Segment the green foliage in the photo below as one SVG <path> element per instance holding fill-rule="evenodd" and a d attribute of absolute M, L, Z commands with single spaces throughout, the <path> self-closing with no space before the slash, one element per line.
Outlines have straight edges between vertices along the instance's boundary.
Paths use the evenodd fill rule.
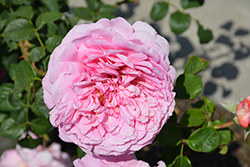
<path fill-rule="evenodd" d="M 198 152 L 210 152 L 214 150 L 219 146 L 220 140 L 220 136 L 218 132 L 212 128 L 208 127 L 209 128 L 203 128 L 199 129 L 192 134 L 191 135 L 187 140 L 186 142 L 191 149 Z"/>
<path fill-rule="evenodd" d="M 180 0 L 181 6 L 184 10 L 180 9 L 170 1 L 166 2 L 167 1 L 163 1 L 155 2 L 153 5 L 151 9 L 150 16 L 152 19 L 156 21 L 161 20 L 165 17 L 166 17 L 169 10 L 169 6 L 173 7 L 175 11 L 170 14 L 169 24 L 172 32 L 176 34 L 180 34 L 186 31 L 189 27 L 191 23 L 191 20 L 193 20 L 198 24 L 198 28 L 197 33 L 200 43 L 203 44 L 207 43 L 212 40 L 213 36 L 212 31 L 208 29 L 204 29 L 202 25 L 201 25 L 199 21 L 189 14 L 185 13 L 185 10 L 188 9 L 201 6 L 204 4 L 204 0 Z"/>
<path fill-rule="evenodd" d="M 205 122 L 206 118 L 201 110 L 197 109 L 191 109 L 189 110 L 183 114 L 179 123 L 188 126 L 186 127 L 198 126 Z"/>
<path fill-rule="evenodd" d="M 35 28 L 30 24 L 28 20 L 22 18 L 11 21 L 11 22 L 7 25 L 4 31 L 4 36 L 5 34 L 7 38 L 14 41 L 18 41 L 23 40 L 28 38 L 30 34 L 34 32 Z"/>
<path fill-rule="evenodd" d="M 38 30 L 42 28 L 45 24 L 52 22 L 53 22 L 60 19 L 63 15 L 62 13 L 54 11 L 49 11 L 51 12 L 46 12 L 42 13 L 37 17 L 36 22 L 36 26 Z"/>
<path fill-rule="evenodd" d="M 160 20 L 164 18 L 167 14 L 168 12 L 169 4 L 166 2 L 155 2 L 153 6 L 150 13 L 150 17 L 155 20 Z"/>
<path fill-rule="evenodd" d="M 209 61 L 208 60 L 204 60 L 204 59 L 197 56 L 191 56 L 188 60 L 184 68 L 185 73 L 188 74 L 196 74 L 203 70 L 207 68 L 209 64 Z"/>
<path fill-rule="evenodd" d="M 171 14 L 170 19 L 170 20 L 169 24 L 172 31 L 177 34 L 180 34 L 187 30 L 189 27 L 191 22 L 191 18 L 189 14 L 186 14 L 179 11 L 175 11 L 177 12 Z"/>
<path fill-rule="evenodd" d="M 181 0 L 181 4 L 183 8 L 184 9 L 196 7 L 198 7 L 202 5 L 203 5 L 204 1 L 205 0 Z"/>
<path fill-rule="evenodd" d="M 191 162 L 188 157 L 184 156 L 178 156 L 176 159 L 174 164 L 173 167 L 191 167 Z"/>
<path fill-rule="evenodd" d="M 9 118 L 4 121 L 3 122 L 0 127 L 0 135 L 7 138 L 13 139 L 17 139 L 24 133 L 25 129 L 25 124 L 20 124 L 22 125 L 17 124 L 12 118 Z"/>
<path fill-rule="evenodd" d="M 77 157 L 80 158 L 84 157 L 86 154 L 78 145 L 77 147 Z"/>

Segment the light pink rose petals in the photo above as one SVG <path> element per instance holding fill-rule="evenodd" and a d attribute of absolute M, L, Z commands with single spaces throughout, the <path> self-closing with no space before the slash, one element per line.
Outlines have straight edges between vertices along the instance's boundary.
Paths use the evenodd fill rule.
<path fill-rule="evenodd" d="M 81 159 L 77 159 L 73 162 L 75 167 L 89 167 L 93 166 L 98 167 L 150 167 L 149 164 L 140 160 L 139 161 L 135 159 L 136 158 L 132 155 L 124 154 L 126 155 L 114 156 L 104 156 L 100 157 L 100 156 L 91 155 L 87 154 Z M 166 167 L 165 163 L 163 161 L 159 161 L 158 163 L 158 167 Z"/>
<path fill-rule="evenodd" d="M 127 21 L 122 18 L 111 19 L 113 20 L 102 19 L 95 23 L 89 24 L 76 25 L 65 37 L 62 42 L 53 52 L 50 59 L 47 73 L 43 80 L 44 100 L 48 108 L 52 109 L 50 113 L 50 120 L 53 126 L 58 127 L 59 131 L 59 135 L 62 140 L 69 142 L 73 142 L 81 147 L 85 152 L 97 155 L 114 155 L 131 154 L 152 142 L 174 110 L 175 103 L 174 99 L 173 84 L 175 76 L 175 69 L 170 65 L 168 57 L 169 51 L 169 46 L 167 41 L 163 37 L 159 36 L 153 28 L 146 23 L 139 21 L 131 25 Z"/>
<path fill-rule="evenodd" d="M 20 147 L 22 146 L 17 145 L 16 149 L 10 150 L 5 151 L 2 156 L 0 162 L 0 167 L 52 167 L 72 167 L 73 165 L 69 155 L 65 152 L 61 152 L 61 147 L 60 145 L 56 143 L 52 143 L 48 148 L 43 149 L 41 145 L 33 149 L 26 148 Z"/>

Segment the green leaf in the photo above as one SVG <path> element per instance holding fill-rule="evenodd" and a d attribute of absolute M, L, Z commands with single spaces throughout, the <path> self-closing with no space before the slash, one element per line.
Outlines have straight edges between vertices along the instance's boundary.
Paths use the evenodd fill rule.
<path fill-rule="evenodd" d="M 163 19 L 167 14 L 168 13 L 169 5 L 167 2 L 155 2 L 152 8 L 150 13 L 150 17 L 154 20 L 157 20 L 155 21 Z"/>
<path fill-rule="evenodd" d="M 11 112 L 11 111 L 15 111 L 16 109 L 10 102 L 10 98 L 11 100 L 10 96 L 11 96 L 13 91 L 13 87 L 14 87 L 12 83 L 6 83 L 0 86 L 0 111 Z"/>
<path fill-rule="evenodd" d="M 203 5 L 204 1 L 205 0 L 181 0 L 181 4 L 184 9 L 196 7 L 198 7 L 202 5 Z"/>
<path fill-rule="evenodd" d="M 185 14 L 180 12 L 181 11 L 176 11 L 176 12 L 171 14 L 170 19 L 170 20 L 169 24 L 172 31 L 173 32 L 177 34 L 180 34 L 186 30 L 187 30 L 190 25 L 191 21 L 191 18 L 189 14 Z"/>
<path fill-rule="evenodd" d="M 47 22 L 47 30 L 48 32 L 46 36 L 49 37 L 53 36 L 54 34 L 55 36 L 58 29 L 57 25 L 53 22 L 49 22 L 48 24 Z"/>
<path fill-rule="evenodd" d="M 7 38 L 14 41 L 18 41 L 23 40 L 27 38 L 33 33 L 35 29 L 34 28 L 29 22 L 28 20 L 22 18 L 11 21 L 11 22 L 7 25 L 4 31 L 4 36 L 5 34 Z"/>
<path fill-rule="evenodd" d="M 9 48 L 14 50 L 18 48 L 17 42 L 11 41 L 7 41 L 6 44 L 7 44 Z"/>
<path fill-rule="evenodd" d="M 225 155 L 228 151 L 228 146 L 227 145 L 223 145 L 219 153 L 223 155 Z"/>
<path fill-rule="evenodd" d="M 3 122 L 0 127 L 0 135 L 7 138 L 13 139 L 17 139 L 24 133 L 25 129 L 26 129 L 25 124 L 19 125 L 11 118 L 9 118 Z"/>
<path fill-rule="evenodd" d="M 46 133 L 48 133 L 48 132 L 52 127 L 48 119 L 46 118 L 39 118 L 32 120 L 30 124 L 31 126 L 32 131 L 36 134 L 38 135 L 42 135 Z"/>
<path fill-rule="evenodd" d="M 17 69 L 18 64 L 14 63 L 12 63 L 9 65 L 8 72 L 8 73 L 10 77 L 13 81 L 15 80 L 15 76 Z"/>
<path fill-rule="evenodd" d="M 174 164 L 173 167 L 191 167 L 191 162 L 188 157 L 184 156 L 178 156 L 176 159 Z"/>
<path fill-rule="evenodd" d="M 197 21 L 198 26 L 198 30 L 197 35 L 198 33 L 199 40 L 201 44 L 207 43 L 213 39 L 213 36 L 212 31 L 208 29 L 204 29 L 202 25 L 198 22 Z"/>
<path fill-rule="evenodd" d="M 86 154 L 78 145 L 77 147 L 77 157 L 80 158 L 84 157 Z"/>
<path fill-rule="evenodd" d="M 111 5 L 107 5 L 103 4 L 103 6 L 102 4 L 99 10 L 100 13 L 107 13 L 114 14 L 116 12 L 117 8 L 116 7 Z"/>
<path fill-rule="evenodd" d="M 30 60 L 33 62 L 37 62 L 46 56 L 45 50 L 41 47 L 36 47 L 32 49 L 30 53 Z"/>
<path fill-rule="evenodd" d="M 50 37 L 46 40 L 45 45 L 46 45 L 46 49 L 50 52 L 54 52 L 53 51 L 61 42 L 63 38 L 63 37 L 59 35 L 55 35 Z"/>
<path fill-rule="evenodd" d="M 27 0 L 10 0 L 11 4 L 16 5 L 20 5 L 26 2 L 27 4 Z"/>
<path fill-rule="evenodd" d="M 0 111 L 0 124 L 5 120 L 8 118 L 8 114 L 6 113 L 1 113 Z"/>
<path fill-rule="evenodd" d="M 162 158 L 166 164 L 170 164 L 171 163 L 175 160 L 178 155 L 180 155 L 181 148 L 179 144 L 179 146 L 172 146 L 166 145 L 163 150 L 162 154 Z"/>
<path fill-rule="evenodd" d="M 205 103 L 206 107 L 206 108 L 208 112 L 207 115 L 208 113 L 209 119 L 211 117 L 215 109 L 213 102 L 208 98 L 202 95 L 201 97 L 202 97 Z"/>
<path fill-rule="evenodd" d="M 42 0 L 42 3 L 46 5 L 49 9 L 51 11 L 57 11 L 58 13 L 59 9 L 58 0 Z"/>
<path fill-rule="evenodd" d="M 73 7 L 72 12 L 75 16 L 85 20 L 92 20 L 92 19 L 94 15 L 94 13 L 91 9 L 82 7 L 76 7 L 78 8 L 74 8 Z"/>
<path fill-rule="evenodd" d="M 12 111 L 10 117 L 14 119 L 16 123 L 21 124 L 21 123 L 25 123 L 26 119 L 26 115 L 27 109 L 28 108 L 24 107 L 21 109 L 17 109 L 19 110 Z"/>
<path fill-rule="evenodd" d="M 221 105 L 226 109 L 231 112 L 235 114 L 236 112 L 236 108 L 238 104 L 234 104 L 222 103 L 218 103 Z"/>
<path fill-rule="evenodd" d="M 220 136 L 217 131 L 212 128 L 208 128 L 203 128 L 199 129 L 192 134 L 186 141 L 189 147 L 193 150 L 199 152 L 210 152 L 214 150 L 219 146 L 220 140 Z"/>
<path fill-rule="evenodd" d="M 51 12 L 46 12 L 42 13 L 37 17 L 36 21 L 36 25 L 37 29 L 41 29 L 44 25 L 50 22 L 53 22 L 60 19 L 63 15 L 64 14 L 56 11 L 49 11 Z"/>
<path fill-rule="evenodd" d="M 45 104 L 43 100 L 43 91 L 42 87 L 38 89 L 35 95 L 35 101 L 32 105 L 31 108 L 33 112 L 34 112 L 36 116 L 41 117 L 39 116 L 44 116 L 44 117 L 48 118 L 49 114 L 49 110 Z"/>
<path fill-rule="evenodd" d="M 191 109 L 189 110 L 183 114 L 179 123 L 180 123 L 189 127 L 198 126 L 205 122 L 206 119 L 202 111 L 198 109 Z"/>
<path fill-rule="evenodd" d="M 98 0 L 85 0 L 87 4 L 87 5 L 91 10 L 96 11 L 99 9 L 100 5 L 100 1 Z"/>
<path fill-rule="evenodd" d="M 28 138 L 26 138 L 18 141 L 18 143 L 20 146 L 32 149 L 37 147 L 41 142 L 41 139 L 33 139 L 30 137 Z"/>
<path fill-rule="evenodd" d="M 176 98 L 183 99 L 192 99 L 198 96 L 202 91 L 202 82 L 199 76 L 197 76 L 190 74 L 182 74 L 177 78 L 176 83 L 176 85 L 174 89 L 174 90 L 176 93 Z"/>
<path fill-rule="evenodd" d="M 184 69 L 184 73 L 189 74 L 196 74 L 203 70 L 207 68 L 209 64 L 209 61 L 208 60 L 204 60 L 204 59 L 197 56 L 191 56 L 186 63 Z"/>
<path fill-rule="evenodd" d="M 157 135 L 156 139 L 164 144 L 170 145 L 172 146 L 176 146 L 180 144 L 182 139 L 181 131 L 179 127 L 174 123 L 170 122 L 171 123 L 167 122 L 163 127 L 160 133 Z"/>
<path fill-rule="evenodd" d="M 218 134 L 219 133 L 221 141 L 221 144 L 224 145 L 229 143 L 231 139 L 232 133 L 231 135 L 231 130 L 229 128 L 225 128 L 223 129 L 217 129 Z M 214 125 L 220 125 L 224 123 L 223 121 L 219 120 L 215 120 L 213 124 Z"/>
<path fill-rule="evenodd" d="M 97 21 L 98 20 L 102 18 L 106 18 L 110 19 L 115 18 L 115 15 L 110 13 L 99 13 L 96 17 Z"/>
<path fill-rule="evenodd" d="M 12 14 L 7 10 L 3 10 L 0 15 L 0 31 L 12 20 L 16 19 L 14 15 L 10 15 Z"/>
<path fill-rule="evenodd" d="M 18 93 L 22 91 L 28 85 L 32 82 L 36 80 L 36 73 L 31 65 L 28 61 L 23 60 L 18 64 L 17 69 L 18 73 L 16 73 L 15 78 L 14 87 L 14 91 Z"/>
<path fill-rule="evenodd" d="M 21 6 L 12 14 L 15 16 L 26 18 L 26 19 L 31 20 L 33 18 L 33 14 L 34 15 L 32 6 L 28 5 L 29 6 Z"/>
<path fill-rule="evenodd" d="M 19 61 L 18 60 L 19 54 L 17 52 L 13 52 L 13 53 L 6 55 L 8 56 L 3 55 L 2 54 L 0 58 L 1 62 L 1 63 L 6 70 L 8 70 L 9 66 L 11 63 L 15 63 Z"/>

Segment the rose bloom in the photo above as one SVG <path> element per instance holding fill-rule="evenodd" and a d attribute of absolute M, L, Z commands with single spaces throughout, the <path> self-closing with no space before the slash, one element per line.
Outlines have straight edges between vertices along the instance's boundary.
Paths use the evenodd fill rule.
<path fill-rule="evenodd" d="M 102 19 L 95 23 L 89 24 L 76 25 L 65 37 L 62 42 L 53 52 L 50 58 L 46 75 L 43 80 L 44 100 L 48 108 L 52 109 L 50 113 L 50 120 L 53 126 L 58 127 L 60 138 L 67 142 L 73 142 L 81 147 L 84 152 L 91 153 L 97 155 L 114 155 L 131 154 L 140 149 L 144 146 L 151 143 L 173 112 L 175 103 L 174 99 L 173 84 L 175 76 L 175 69 L 170 65 L 168 57 L 169 51 L 169 46 L 167 41 L 163 37 L 159 36 L 153 28 L 145 22 L 137 21 L 131 26 L 127 21 L 122 18 L 111 19 L 113 20 Z"/>
<path fill-rule="evenodd" d="M 242 127 L 247 128 L 249 126 L 250 122 L 250 96 L 247 96 L 244 100 L 239 103 L 236 108 L 236 115 L 239 123 Z"/>
<path fill-rule="evenodd" d="M 0 167 L 52 167 L 72 167 L 73 165 L 69 155 L 65 152 L 61 152 L 61 147 L 58 143 L 53 143 L 47 148 L 43 149 L 41 145 L 33 149 L 26 148 L 20 147 L 22 146 L 17 145 L 16 149 L 9 150 L 5 151 L 1 157 L 0 162 Z"/>
<path fill-rule="evenodd" d="M 82 160 L 78 159 L 73 162 L 75 167 L 93 167 L 91 166 L 100 167 L 150 167 L 148 163 L 141 161 L 136 160 L 134 156 L 132 155 L 124 154 L 126 155 L 116 156 L 112 156 L 104 157 L 106 156 L 100 157 L 96 156 L 87 154 L 81 159 Z M 163 161 L 159 161 L 158 163 L 158 167 L 166 167 L 165 163 Z"/>

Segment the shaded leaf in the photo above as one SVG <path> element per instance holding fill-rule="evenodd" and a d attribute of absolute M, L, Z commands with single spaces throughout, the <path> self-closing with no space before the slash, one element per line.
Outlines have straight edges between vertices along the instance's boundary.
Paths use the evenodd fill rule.
<path fill-rule="evenodd" d="M 168 13 L 169 5 L 167 2 L 155 2 L 152 8 L 150 13 L 150 17 L 154 20 L 157 20 L 155 21 L 163 19 L 167 14 Z"/>
<path fill-rule="evenodd" d="M 49 129 L 53 128 L 52 127 L 48 119 L 46 118 L 37 118 L 33 120 L 32 120 L 30 124 L 31 126 L 32 131 L 36 134 L 38 135 L 42 135 L 46 133 L 48 133 Z"/>
<path fill-rule="evenodd" d="M 87 5 L 91 10 L 96 11 L 99 9 L 100 5 L 100 1 L 98 0 L 86 0 Z"/>
<path fill-rule="evenodd" d="M 46 56 L 45 50 L 41 47 L 36 47 L 32 49 L 30 53 L 30 60 L 33 62 L 37 62 Z"/>
<path fill-rule="evenodd" d="M 225 155 L 228 151 L 228 146 L 227 145 L 223 145 L 219 153 L 223 155 Z"/>
<path fill-rule="evenodd" d="M 162 154 L 162 158 L 166 164 L 170 164 L 173 163 L 177 156 L 180 155 L 180 151 L 181 151 L 180 145 L 178 146 L 172 146 L 166 145 L 163 150 Z"/>
<path fill-rule="evenodd" d="M 28 138 L 26 138 L 18 141 L 18 143 L 20 146 L 32 149 L 35 148 L 40 144 L 41 144 L 41 139 L 33 139 L 30 137 Z"/>
<path fill-rule="evenodd" d="M 42 0 L 42 3 L 46 5 L 49 9 L 51 11 L 57 11 L 58 13 L 59 9 L 58 0 Z"/>
<path fill-rule="evenodd" d="M 181 34 L 183 32 L 187 30 L 190 25 L 191 21 L 191 18 L 189 14 L 185 14 L 180 12 L 181 11 L 176 11 L 176 12 L 171 14 L 170 19 L 169 26 L 170 24 L 171 31 L 177 34 Z"/>
<path fill-rule="evenodd" d="M 19 125 L 11 118 L 9 118 L 3 122 L 0 127 L 0 135 L 7 138 L 12 139 L 17 139 L 24 133 L 25 129 L 26 129 L 25 124 Z"/>
<path fill-rule="evenodd" d="M 92 20 L 92 19 L 94 15 L 94 13 L 91 9 L 82 7 L 76 7 L 78 8 L 74 8 L 73 7 L 72 12 L 75 16 L 85 20 Z"/>
<path fill-rule="evenodd" d="M 36 73 L 31 65 L 28 61 L 23 60 L 19 62 L 17 68 L 18 73 L 16 73 L 15 78 L 14 87 L 14 91 L 18 93 L 22 91 L 28 85 L 32 82 L 35 81 L 36 77 Z"/>
<path fill-rule="evenodd" d="M 180 123 L 189 127 L 196 126 L 198 126 L 205 122 L 206 119 L 202 111 L 198 109 L 191 109 L 189 110 L 183 114 L 179 123 Z"/>
<path fill-rule="evenodd" d="M 50 52 L 54 52 L 53 51 L 61 42 L 63 38 L 63 37 L 59 35 L 55 35 L 50 37 L 46 40 L 45 45 L 46 45 L 46 49 Z"/>
<path fill-rule="evenodd" d="M 190 74 L 182 74 L 177 78 L 176 83 L 176 85 L 174 89 L 174 90 L 176 93 L 176 98 L 183 99 L 192 99 L 198 96 L 202 91 L 202 82 L 199 76 L 197 76 Z"/>
<path fill-rule="evenodd" d="M 170 122 L 171 123 L 167 122 L 163 127 L 160 133 L 157 135 L 156 139 L 164 144 L 170 145 L 172 146 L 176 146 L 180 144 L 182 139 L 181 131 L 179 127 L 174 123 Z"/>
<path fill-rule="evenodd" d="M 60 19 L 63 15 L 64 14 L 56 11 L 49 11 L 51 12 L 46 12 L 42 13 L 37 17 L 36 21 L 36 25 L 37 29 L 41 29 L 44 25 L 50 22 L 52 22 Z"/>
<path fill-rule="evenodd" d="M 203 5 L 204 1 L 205 0 L 181 0 L 181 4 L 184 9 L 196 7 L 198 7 L 202 5 Z"/>
<path fill-rule="evenodd" d="M 220 141 L 222 145 L 228 144 L 230 142 L 232 134 L 231 135 L 231 130 L 229 128 L 225 128 L 223 129 L 217 129 L 218 134 L 219 132 L 220 137 Z M 224 123 L 223 121 L 219 120 L 215 120 L 213 124 L 214 125 L 220 125 Z"/>
<path fill-rule="evenodd" d="M 14 41 L 18 41 L 23 40 L 29 37 L 30 34 L 34 32 L 34 27 L 25 19 L 22 18 L 11 21 L 8 25 L 7 25 L 4 31 L 4 36 L 5 34 L 7 38 Z"/>
<path fill-rule="evenodd" d="M 26 6 L 21 6 L 12 14 L 15 16 L 23 17 L 29 20 L 31 20 L 33 18 L 33 14 L 34 15 L 32 6 L 28 5 Z"/>
<path fill-rule="evenodd" d="M 41 117 L 39 116 L 43 116 L 47 118 L 48 118 L 49 114 L 49 110 L 50 111 L 45 104 L 43 100 L 43 91 L 42 87 L 38 89 L 35 95 L 35 101 L 32 105 L 31 107 L 32 111 L 37 115 L 35 116 Z"/>

